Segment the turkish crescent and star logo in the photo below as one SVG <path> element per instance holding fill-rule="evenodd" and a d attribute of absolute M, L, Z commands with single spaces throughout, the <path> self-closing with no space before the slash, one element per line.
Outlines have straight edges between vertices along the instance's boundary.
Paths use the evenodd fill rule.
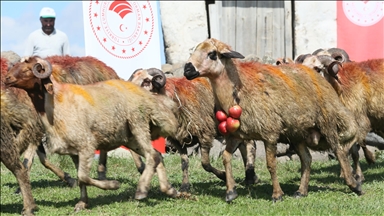
<path fill-rule="evenodd" d="M 101 46 L 109 53 L 116 57 L 126 59 L 133 58 L 139 55 L 146 47 L 151 40 L 154 29 L 154 19 L 152 9 L 149 1 L 96 1 L 90 1 L 89 12 L 89 17 L 92 30 Z"/>
<path fill-rule="evenodd" d="M 384 2 L 380 1 L 343 1 L 342 6 L 343 6 L 343 10 L 347 18 L 353 23 L 360 26 L 370 26 L 375 24 L 381 20 L 384 16 Z"/>

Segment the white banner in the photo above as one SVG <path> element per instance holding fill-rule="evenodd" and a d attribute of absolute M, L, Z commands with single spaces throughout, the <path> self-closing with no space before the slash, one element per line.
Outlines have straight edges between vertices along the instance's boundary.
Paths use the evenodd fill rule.
<path fill-rule="evenodd" d="M 120 77 L 126 80 L 130 77 L 134 70 L 141 68 L 146 68 L 153 67 L 161 69 L 161 65 L 165 63 L 163 39 L 159 9 L 159 1 L 126 1 L 122 0 L 116 1 L 99 1 L 83 1 L 83 7 L 85 46 L 85 54 L 91 56 L 95 57 L 104 62 L 109 66 L 113 68 Z"/>

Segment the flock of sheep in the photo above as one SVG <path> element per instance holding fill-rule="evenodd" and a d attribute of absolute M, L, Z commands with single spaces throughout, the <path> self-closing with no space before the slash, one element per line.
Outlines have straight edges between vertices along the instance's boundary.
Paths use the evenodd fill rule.
<path fill-rule="evenodd" d="M 88 203 L 87 186 L 91 185 L 102 189 L 113 190 L 120 188 L 120 182 L 106 179 L 106 168 L 107 152 L 122 145 L 130 149 L 136 166 L 141 175 L 135 195 L 136 200 L 146 199 L 153 174 L 158 173 L 160 190 L 170 197 L 186 196 L 190 190 L 187 147 L 198 143 L 201 149 L 201 165 L 207 172 L 211 172 L 226 183 L 227 189 L 225 199 L 229 203 L 238 196 L 231 166 L 232 153 L 238 148 L 243 158 L 246 184 L 253 184 L 259 181 L 254 169 L 256 150 L 254 140 L 262 140 L 265 146 L 267 167 L 270 173 L 273 187 L 272 200 L 281 200 L 284 193 L 277 179 L 276 164 L 276 147 L 278 142 L 290 143 L 300 158 L 301 164 L 301 183 L 294 196 L 307 196 L 311 162 L 310 150 L 332 150 L 340 163 L 342 175 L 349 188 L 358 195 L 363 195 L 362 184 L 364 178 L 359 162 L 357 150 L 362 147 L 368 161 L 374 162 L 374 155 L 365 148 L 364 139 L 371 130 L 384 138 L 384 59 L 374 59 L 361 62 L 350 61 L 347 53 L 341 49 L 317 50 L 311 54 L 297 56 L 295 61 L 288 59 L 279 59 L 275 65 L 239 61 L 243 56 L 221 41 L 211 38 L 202 42 L 195 47 L 184 68 L 184 78 L 167 77 L 161 70 L 154 68 L 135 70 L 128 81 L 122 80 L 111 67 L 92 57 L 51 56 L 44 59 L 37 56 L 25 57 L 15 65 L 1 57 L 1 161 L 16 176 L 23 198 L 23 215 L 33 215 L 36 207 L 31 191 L 29 172 L 35 152 L 44 166 L 52 171 L 70 186 L 80 185 L 80 199 L 75 207 L 75 212 L 87 208 Z M 161 154 L 152 148 L 151 141 L 161 136 L 167 138 L 180 153 L 183 176 L 181 187 L 178 191 L 169 183 Z M 49 162 L 46 157 L 46 151 L 70 156 L 77 169 L 77 180 Z M 210 164 L 209 154 L 214 137 L 225 136 L 226 148 L 223 154 L 224 171 L 217 169 Z M 98 179 L 91 178 L 89 174 L 96 149 L 101 150 L 98 171 Z M 229 110 L 235 106 L 242 110 L 235 118 Z M 219 111 L 231 116 L 219 121 L 216 115 Z M 354 170 L 347 159 L 350 152 L 354 162 Z M 218 130 L 218 124 L 226 121 L 227 126 Z M 19 161 L 24 152 L 24 162 Z M 44 137 L 46 144 L 41 143 Z"/>

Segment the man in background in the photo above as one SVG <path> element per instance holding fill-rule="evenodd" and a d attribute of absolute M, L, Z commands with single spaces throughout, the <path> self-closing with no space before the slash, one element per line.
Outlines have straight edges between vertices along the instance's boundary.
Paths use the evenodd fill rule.
<path fill-rule="evenodd" d="M 51 8 L 43 7 L 40 13 L 40 21 L 42 25 L 42 28 L 35 31 L 30 34 L 27 41 L 26 49 L 23 56 L 31 56 L 36 55 L 44 58 L 48 56 L 57 55 L 63 56 L 66 55 L 70 55 L 69 45 L 69 41 L 67 36 L 65 33 L 54 28 L 56 15 L 55 11 Z"/>

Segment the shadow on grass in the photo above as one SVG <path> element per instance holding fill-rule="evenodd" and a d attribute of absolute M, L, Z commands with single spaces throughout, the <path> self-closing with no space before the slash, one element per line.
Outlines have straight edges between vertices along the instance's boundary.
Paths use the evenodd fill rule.
<path fill-rule="evenodd" d="M 88 200 L 88 204 L 89 204 L 87 209 L 91 210 L 99 206 L 103 206 L 111 204 L 118 202 L 137 202 L 134 197 L 136 190 L 137 182 L 132 181 L 126 178 L 118 178 L 114 179 L 125 185 L 124 186 L 124 191 L 122 191 L 117 194 L 103 194 L 103 190 L 99 188 L 101 194 L 97 195 L 89 195 Z M 76 204 L 80 199 L 80 191 L 78 186 L 73 189 L 79 191 L 74 199 L 67 199 L 64 201 L 54 201 L 42 199 L 35 199 L 36 205 L 40 208 L 48 207 L 61 208 L 67 208 L 69 212 L 73 210 Z M 138 201 L 142 205 L 151 206 L 155 206 L 161 203 L 164 199 L 172 199 L 169 198 L 157 188 L 151 188 L 148 193 L 148 198 Z M 6 213 L 11 214 L 18 214 L 22 211 L 23 207 L 22 203 L 14 203 L 10 204 L 2 204 L 1 207 L 0 214 Z M 53 181 L 41 180 L 39 181 L 33 182 L 32 186 L 47 187 L 47 189 L 53 187 L 60 187 L 61 182 Z M 87 186 L 88 190 L 94 186 Z M 18 186 L 16 183 L 14 186 Z M 36 212 L 38 215 L 38 209 Z M 111 180 L 110 178 L 107 179 Z"/>
<path fill-rule="evenodd" d="M 59 188 L 66 187 L 70 187 L 66 185 L 66 183 L 60 180 L 46 180 L 42 179 L 37 181 L 32 181 L 31 183 L 31 187 L 34 188 L 52 188 L 59 187 Z M 19 184 L 17 182 L 13 182 L 11 183 L 7 183 L 3 185 L 12 188 L 14 188 L 16 192 L 17 187 L 18 188 L 19 188 Z"/>
<path fill-rule="evenodd" d="M 325 184 L 329 184 L 333 183 L 336 181 L 344 180 L 340 176 L 341 168 L 338 162 L 336 164 L 325 167 L 319 168 L 312 168 L 311 173 L 311 178 L 310 182 L 315 180 L 321 182 Z M 365 182 L 381 181 L 383 180 L 383 176 L 382 172 L 383 171 L 374 173 L 373 170 L 384 170 L 384 161 L 378 161 L 377 160 L 375 164 L 370 165 L 364 160 L 360 160 L 360 163 L 363 174 L 365 178 Z M 327 177 L 319 176 L 322 173 L 331 173 Z"/>
<path fill-rule="evenodd" d="M 273 190 L 271 182 L 269 179 L 263 180 L 257 184 L 247 186 L 243 182 L 242 178 L 235 179 L 237 187 L 236 188 L 239 197 L 244 197 L 257 199 L 261 199 L 269 201 L 272 201 L 272 194 Z M 193 194 L 206 194 L 210 196 L 214 196 L 220 198 L 224 201 L 226 193 L 226 186 L 224 182 L 218 180 L 214 182 L 198 182 L 193 184 Z M 292 196 L 298 190 L 299 186 L 299 181 L 297 184 L 295 180 L 295 183 L 285 182 L 280 182 L 280 186 L 284 192 L 284 196 Z M 308 192 L 331 191 L 343 191 L 342 189 L 332 188 L 321 186 L 317 186 L 309 185 Z"/>
<path fill-rule="evenodd" d="M 339 177 L 340 173 L 340 166 L 339 163 L 319 168 L 312 168 L 311 172 L 310 183 L 308 187 L 308 193 L 314 193 L 324 191 L 345 192 L 345 188 L 348 188 L 343 179 Z M 273 190 L 271 180 L 269 179 L 262 179 L 260 183 L 248 186 L 245 185 L 242 178 L 235 178 L 237 187 L 236 189 L 239 196 L 245 196 L 258 199 L 271 200 L 272 202 L 272 194 Z M 193 193 L 198 194 L 208 194 L 225 200 L 226 188 L 225 182 L 218 180 L 213 180 L 205 182 L 197 182 L 193 183 Z M 364 161 L 360 161 L 363 172 L 365 178 L 364 182 L 383 181 L 383 176 L 382 171 L 376 172 L 373 170 L 384 170 L 384 161 L 377 161 L 374 165 L 369 165 Z M 284 192 L 284 196 L 292 196 L 299 189 L 300 181 L 300 177 L 298 178 L 290 179 L 284 182 L 280 181 L 280 186 Z M 346 186 L 344 187 L 331 187 L 336 182 L 340 182 Z M 321 185 L 317 186 L 313 182 L 321 182 Z M 329 175 L 324 176 L 324 173 L 329 173 Z M 374 172 L 367 172 L 369 170 Z"/>
<path fill-rule="evenodd" d="M 117 202 L 126 201 L 136 201 L 133 199 L 136 191 L 137 182 L 134 182 L 127 178 L 115 178 L 117 179 L 108 178 L 108 180 L 116 180 L 125 186 L 125 190 L 117 194 L 111 194 L 101 195 L 103 192 L 102 188 L 97 190 L 100 190 L 100 194 L 95 196 L 89 195 L 88 200 L 89 205 L 88 209 L 91 209 L 95 207 L 100 206 L 106 205 Z M 72 189 L 78 191 L 76 197 L 70 200 L 60 201 L 53 201 L 35 198 L 35 202 L 38 207 L 48 206 L 58 208 L 73 208 L 80 199 L 80 191 L 78 186 L 76 186 Z M 31 185 L 33 189 L 40 188 L 45 188 L 49 189 L 55 187 L 66 187 L 66 183 L 59 180 L 40 180 L 38 181 L 33 181 Z M 5 213 L 13 214 L 17 214 L 21 212 L 23 208 L 23 203 L 13 203 L 11 204 L 2 204 L 1 207 L 0 214 Z M 151 188 L 148 194 L 149 200 L 144 200 L 139 202 L 149 205 L 155 205 L 159 202 L 154 201 L 152 192 L 155 194 L 155 200 L 156 198 L 156 188 Z M 17 188 L 19 185 L 16 183 L 8 183 L 7 186 Z M 95 186 L 87 186 L 88 190 Z M 157 197 L 163 198 L 167 195 L 159 194 L 164 196 L 163 197 L 159 196 Z M 11 194 L 17 196 L 22 196 L 19 194 Z"/>
<path fill-rule="evenodd" d="M 1 207 L 0 214 L 8 213 L 9 214 L 20 214 L 23 208 L 23 204 L 21 203 L 18 203 L 14 204 L 2 204 Z"/>

